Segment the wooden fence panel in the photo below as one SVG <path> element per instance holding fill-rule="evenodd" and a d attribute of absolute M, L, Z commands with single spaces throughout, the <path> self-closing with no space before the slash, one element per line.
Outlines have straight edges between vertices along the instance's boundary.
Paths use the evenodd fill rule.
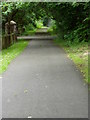
<path fill-rule="evenodd" d="M 16 42 L 17 42 L 17 38 L 16 34 L 12 33 L 13 34 L 8 34 L 3 36 L 2 39 L 2 49 L 5 49 L 9 47 Z"/>

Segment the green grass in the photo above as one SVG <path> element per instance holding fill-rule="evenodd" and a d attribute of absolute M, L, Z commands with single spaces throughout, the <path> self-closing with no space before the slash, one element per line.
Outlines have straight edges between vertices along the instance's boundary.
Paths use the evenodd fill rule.
<path fill-rule="evenodd" d="M 66 52 L 68 57 L 73 60 L 76 65 L 80 70 L 82 73 L 84 77 L 85 82 L 89 84 L 90 84 L 90 77 L 88 77 L 88 43 L 87 42 L 83 42 L 81 43 L 68 45 L 67 43 L 68 42 L 63 40 L 57 39 L 56 38 L 55 42 L 58 46 L 59 45 L 64 48 Z"/>
<path fill-rule="evenodd" d="M 51 34 L 52 35 L 56 35 L 56 33 L 57 33 L 55 28 L 52 26 L 48 28 L 47 32 Z"/>
<path fill-rule="evenodd" d="M 48 32 L 52 35 L 54 34 L 54 32 L 53 28 L 49 27 L 47 31 Z"/>
<path fill-rule="evenodd" d="M 0 56 L 0 74 L 1 74 L 5 71 L 7 70 L 8 66 L 14 58 L 22 52 L 28 44 L 28 41 L 21 40 L 19 41 L 8 48 L 1 51 Z"/>
<path fill-rule="evenodd" d="M 32 29 L 34 30 L 27 30 L 19 36 L 24 35 L 22 36 L 27 35 L 25 36 L 30 35 L 35 35 L 37 29 Z"/>

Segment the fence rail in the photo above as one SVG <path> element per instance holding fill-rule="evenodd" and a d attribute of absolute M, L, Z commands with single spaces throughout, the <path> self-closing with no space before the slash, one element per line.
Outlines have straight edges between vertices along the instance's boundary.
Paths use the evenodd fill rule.
<path fill-rule="evenodd" d="M 11 33 L 13 34 L 9 34 L 2 36 L 2 49 L 4 49 L 9 47 L 16 42 L 17 42 L 17 37 L 15 33 Z"/>

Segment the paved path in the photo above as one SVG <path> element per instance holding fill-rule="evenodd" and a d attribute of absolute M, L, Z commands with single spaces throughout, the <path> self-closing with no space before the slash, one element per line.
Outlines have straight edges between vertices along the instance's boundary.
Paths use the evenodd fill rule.
<path fill-rule="evenodd" d="M 3 74 L 3 117 L 14 118 L 14 117 L 19 118 L 25 118 L 29 117 L 36 118 L 88 118 L 88 90 L 87 85 L 84 85 L 83 78 L 81 74 L 76 68 L 71 60 L 68 59 L 65 53 L 62 49 L 55 45 L 54 44 L 52 40 L 32 40 L 22 54 L 19 56 L 14 60 L 12 62 L 9 66 L 7 71 Z"/>

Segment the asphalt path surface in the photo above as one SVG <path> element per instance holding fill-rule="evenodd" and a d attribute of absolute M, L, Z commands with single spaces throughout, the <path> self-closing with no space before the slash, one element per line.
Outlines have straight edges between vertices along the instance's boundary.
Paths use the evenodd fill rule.
<path fill-rule="evenodd" d="M 82 75 L 79 70 L 75 67 L 74 63 L 69 59 L 68 58 L 63 49 L 55 45 L 52 40 L 42 40 L 36 39 L 38 40 L 32 40 L 22 54 L 12 61 L 12 62 L 9 66 L 7 71 L 3 74 L 2 87 L 3 91 L 2 98 L 3 96 L 2 103 L 2 112 L 3 118 L 88 118 L 88 89 L 87 85 L 85 85 Z"/>

